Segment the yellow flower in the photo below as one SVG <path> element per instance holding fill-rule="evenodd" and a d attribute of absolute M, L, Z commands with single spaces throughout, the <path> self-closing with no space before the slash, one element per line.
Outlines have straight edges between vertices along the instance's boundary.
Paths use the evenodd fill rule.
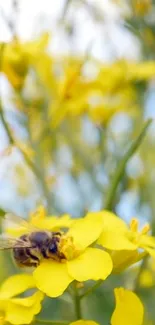
<path fill-rule="evenodd" d="M 27 290 L 35 287 L 35 283 L 32 275 L 24 274 L 16 275 L 10 277 L 1 285 L 0 290 L 0 324 L 4 324 L 6 322 L 16 325 L 25 324 L 30 324 L 32 321 L 35 315 L 39 313 L 41 309 L 41 302 L 44 298 L 44 294 L 40 291 L 36 291 L 35 293 L 30 296 L 23 297 L 22 299 L 17 296 L 19 295 Z"/>
<path fill-rule="evenodd" d="M 116 301 L 116 306 L 111 319 L 111 325 L 142 325 L 143 321 L 144 308 L 140 300 L 137 295 L 133 292 L 125 289 L 123 288 L 115 288 L 114 292 Z"/>
<path fill-rule="evenodd" d="M 14 224 L 6 224 L 5 226 L 5 230 L 7 234 L 18 237 L 24 234 L 29 230 L 30 231 L 30 229 L 35 230 L 35 227 L 39 229 L 52 231 L 56 231 L 61 229 L 62 228 L 69 228 L 73 221 L 70 217 L 69 215 L 64 215 L 58 218 L 59 217 L 53 216 L 46 216 L 46 212 L 45 207 L 41 206 L 33 213 L 31 213 L 28 222 L 29 229 L 28 230 L 27 225 L 23 222 L 24 223 L 20 225 Z"/>
<path fill-rule="evenodd" d="M 51 297 L 57 297 L 61 295 L 72 281 L 75 280 L 81 282 L 89 280 L 98 280 L 100 279 L 105 280 L 112 271 L 112 262 L 111 258 L 108 253 L 98 248 L 88 247 L 96 241 L 100 234 L 102 230 L 102 218 L 99 214 L 95 219 L 89 218 L 89 216 L 83 219 L 77 221 L 72 225 L 70 229 L 66 235 L 62 236 L 62 241 L 60 241 L 60 251 L 66 257 L 62 262 L 46 259 L 42 260 L 39 266 L 35 270 L 33 274 L 35 281 L 37 287 L 46 294 Z"/>
<path fill-rule="evenodd" d="M 95 93 L 90 94 L 90 100 L 94 98 L 97 103 L 95 104 L 97 105 L 91 104 L 90 104 L 88 109 L 88 113 L 91 119 L 96 123 L 102 123 L 106 124 L 110 120 L 113 115 L 122 111 L 127 112 L 131 114 L 133 112 L 133 108 L 135 105 L 135 94 L 134 90 L 131 86 L 127 86 L 122 89 L 117 89 L 111 92 L 104 93 L 102 90 L 94 92 Z"/>
<path fill-rule="evenodd" d="M 95 217 L 101 214 L 103 222 L 103 230 L 99 238 L 98 243 L 104 247 L 110 250 L 121 250 L 132 251 L 137 250 L 139 247 L 152 256 L 155 257 L 155 238 L 149 235 L 148 234 L 150 228 L 148 224 L 143 227 L 141 231 L 138 231 L 138 219 L 132 219 L 129 227 L 123 220 L 119 218 L 114 214 L 107 211 L 102 211 L 97 213 L 91 213 L 91 217 L 97 218 Z"/>
<path fill-rule="evenodd" d="M 144 226 L 142 230 L 138 232 L 138 220 L 134 219 L 131 220 L 130 227 L 121 219 L 114 214 L 108 211 L 104 210 L 103 211 L 97 212 L 88 213 L 89 218 L 95 219 L 98 215 L 102 216 L 103 226 L 103 230 L 100 235 L 97 243 L 107 249 L 108 249 L 113 262 L 113 273 L 119 273 L 131 265 L 139 261 L 145 257 L 148 253 L 155 258 L 155 238 L 147 234 L 150 228 L 148 224 Z"/>

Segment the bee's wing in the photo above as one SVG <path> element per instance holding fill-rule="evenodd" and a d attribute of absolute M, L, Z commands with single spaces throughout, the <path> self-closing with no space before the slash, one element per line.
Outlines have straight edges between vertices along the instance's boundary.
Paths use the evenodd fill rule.
<path fill-rule="evenodd" d="M 18 248 L 22 248 L 26 247 L 28 248 L 32 247 L 31 244 L 21 239 L 17 239 L 9 237 L 6 237 L 0 236 L 0 250 L 9 249 L 11 249 L 15 247 Z"/>
<path fill-rule="evenodd" d="M 26 232 L 29 232 L 38 231 L 38 228 L 29 223 L 24 219 L 18 216 L 11 213 L 7 213 L 5 216 L 4 221 L 4 226 L 6 227 L 11 225 L 13 227 L 21 227 L 25 228 Z"/>

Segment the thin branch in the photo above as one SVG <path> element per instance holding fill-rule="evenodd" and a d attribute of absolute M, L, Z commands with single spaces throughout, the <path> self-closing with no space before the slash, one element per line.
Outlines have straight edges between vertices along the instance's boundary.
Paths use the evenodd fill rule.
<path fill-rule="evenodd" d="M 149 127 L 152 122 L 152 119 L 148 119 L 148 120 L 144 125 L 138 137 L 134 140 L 122 159 L 118 166 L 117 170 L 114 172 L 113 179 L 110 185 L 110 186 L 104 206 L 105 209 L 112 209 L 113 201 L 115 197 L 115 194 L 121 178 L 122 178 L 127 164 L 130 159 L 139 147 L 141 144 L 146 134 Z"/>

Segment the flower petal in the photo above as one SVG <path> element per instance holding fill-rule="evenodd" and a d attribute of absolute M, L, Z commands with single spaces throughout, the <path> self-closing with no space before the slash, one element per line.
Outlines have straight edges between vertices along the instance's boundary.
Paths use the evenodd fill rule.
<path fill-rule="evenodd" d="M 100 237 L 99 238 L 98 243 L 104 247 L 113 250 L 133 250 L 137 248 L 137 246 L 132 243 L 128 238 L 128 233 L 129 231 L 127 226 L 125 222 L 114 214 L 106 210 L 105 210 L 98 212 L 98 215 L 102 216 L 103 228 L 103 230 Z M 91 215 L 93 214 L 94 215 L 96 213 L 91 213 Z"/>
<path fill-rule="evenodd" d="M 143 259 L 145 255 L 146 257 L 146 253 L 144 252 L 140 252 L 137 250 L 128 251 L 124 250 L 120 250 L 122 251 L 112 251 L 111 256 L 113 263 L 113 272 L 114 274 L 121 273 L 125 269 L 131 265 L 136 263 L 142 259 Z"/>
<path fill-rule="evenodd" d="M 0 289 L 0 299 L 5 299 L 10 298 L 19 294 L 31 288 L 34 288 L 35 286 L 35 282 L 33 276 L 29 274 L 17 274 L 19 275 L 14 275 L 5 280 Z"/>
<path fill-rule="evenodd" d="M 8 302 L 5 315 L 6 315 L 5 320 L 6 318 L 6 321 L 12 324 L 18 324 L 16 325 L 23 324 L 29 324 L 32 322 L 34 315 L 38 314 L 40 312 L 41 308 L 41 301 L 43 300 L 44 296 L 44 294 L 43 293 L 38 291 L 36 293 L 29 297 L 23 298 L 18 298 L 10 299 Z"/>
<path fill-rule="evenodd" d="M 34 225 L 41 229 L 51 230 L 56 231 L 60 229 L 61 228 L 66 228 L 70 227 L 73 222 L 74 222 L 70 217 L 69 215 L 64 215 L 60 217 L 59 218 L 54 216 L 48 217 L 45 218 L 41 220 L 37 220 Z"/>
<path fill-rule="evenodd" d="M 94 321 L 90 320 L 77 320 L 79 321 L 75 321 L 69 324 L 70 325 L 97 325 L 99 324 Z"/>
<path fill-rule="evenodd" d="M 84 253 L 79 256 L 75 259 L 67 262 L 68 271 L 69 273 L 75 280 L 80 281 L 86 281 L 91 279 L 93 280 L 97 280 L 101 279 L 105 280 L 111 272 L 112 270 L 112 261 L 110 255 L 106 252 L 100 249 L 94 248 L 87 248 Z"/>
<path fill-rule="evenodd" d="M 32 295 L 27 297 L 21 298 L 11 298 L 10 301 L 15 304 L 17 304 L 21 306 L 27 307 L 31 307 L 35 305 L 35 303 L 39 301 L 39 302 L 43 300 L 45 295 L 44 294 L 43 292 L 39 291 L 36 292 Z"/>
<path fill-rule="evenodd" d="M 116 228 L 118 232 L 124 232 L 128 230 L 128 226 L 126 224 L 121 218 L 117 217 L 114 213 L 110 212 L 107 210 L 101 210 L 103 211 L 95 212 L 91 212 L 87 214 L 87 217 L 91 218 L 96 219 L 97 215 L 98 216 L 102 217 L 103 226 L 105 230 L 111 230 L 116 231 Z"/>
<path fill-rule="evenodd" d="M 102 217 L 100 213 L 96 213 L 92 219 L 92 214 L 89 215 L 89 213 L 85 218 L 78 220 L 76 220 L 68 232 L 68 236 L 72 236 L 74 240 L 75 246 L 79 247 L 82 250 L 89 246 L 90 245 L 97 240 L 102 231 L 103 225 Z"/>
<path fill-rule="evenodd" d="M 145 247 L 145 251 L 151 256 L 154 258 L 155 258 L 155 249 L 151 248 Z"/>
<path fill-rule="evenodd" d="M 73 279 L 68 273 L 67 264 L 65 263 L 59 263 L 55 261 L 50 260 L 44 260 L 36 269 L 33 274 L 36 283 L 36 287 L 38 288 L 48 296 L 51 297 L 57 297 L 61 295 L 72 281 L 73 281 Z"/>
<path fill-rule="evenodd" d="M 66 214 L 60 217 L 52 216 L 50 216 L 46 217 L 46 211 L 44 207 L 42 206 L 40 206 L 35 212 L 30 215 L 30 222 L 32 225 L 37 227 L 41 229 L 52 230 L 58 230 L 63 227 L 69 227 L 73 221 L 68 214 Z"/>
<path fill-rule="evenodd" d="M 111 319 L 111 325 L 125 325 L 142 325 L 143 321 L 143 317 L 144 311 L 143 306 L 140 300 L 136 294 L 131 291 L 127 290 L 123 288 L 117 288 L 114 290 L 116 302 L 116 306 Z"/>
<path fill-rule="evenodd" d="M 155 248 L 155 237 L 147 235 L 141 235 L 139 238 L 138 245 L 139 243 L 139 247 L 141 247 L 145 249 L 146 246 L 150 247 Z"/>
<path fill-rule="evenodd" d="M 104 230 L 98 240 L 98 244 L 99 244 L 108 249 L 113 250 L 136 250 L 138 246 L 138 245 L 132 243 L 128 238 L 126 234 L 122 232 L 122 233 L 117 232 L 117 228 L 116 227 L 115 231 L 108 230 Z"/>

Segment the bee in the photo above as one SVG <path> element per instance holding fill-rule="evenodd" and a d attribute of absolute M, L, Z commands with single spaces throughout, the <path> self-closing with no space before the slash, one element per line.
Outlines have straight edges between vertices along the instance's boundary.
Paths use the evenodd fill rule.
<path fill-rule="evenodd" d="M 58 261 L 64 260 L 65 256 L 60 252 L 59 248 L 59 244 L 62 236 L 62 232 L 52 232 L 44 230 L 36 229 L 38 228 L 32 226 L 25 220 L 17 216 L 11 214 L 7 214 L 4 221 L 13 223 L 14 225 L 21 226 L 25 229 L 25 233 L 18 238 L 10 237 L 1 235 L 0 240 L 0 250 L 8 249 L 12 249 L 14 259 L 16 263 L 19 267 L 37 267 L 42 259 L 52 259 Z"/>

